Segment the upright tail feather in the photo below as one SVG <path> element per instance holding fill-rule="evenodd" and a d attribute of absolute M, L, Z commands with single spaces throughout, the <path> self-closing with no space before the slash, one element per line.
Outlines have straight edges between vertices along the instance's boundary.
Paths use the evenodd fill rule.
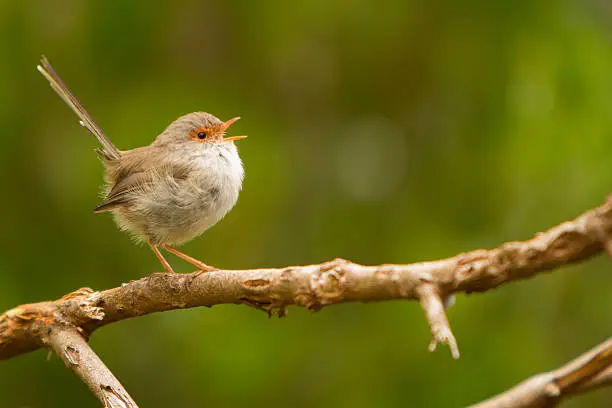
<path fill-rule="evenodd" d="M 37 66 L 37 70 L 49 81 L 51 86 L 60 97 L 67 103 L 80 119 L 80 124 L 90 131 L 102 145 L 102 149 L 98 150 L 102 156 L 109 160 L 119 159 L 120 155 L 119 151 L 96 123 L 91 116 L 72 93 L 68 87 L 54 69 L 46 57 L 42 55 L 41 64 Z"/>

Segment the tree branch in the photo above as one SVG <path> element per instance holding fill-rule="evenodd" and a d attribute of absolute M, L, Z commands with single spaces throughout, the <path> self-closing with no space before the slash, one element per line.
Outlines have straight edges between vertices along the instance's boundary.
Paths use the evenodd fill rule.
<path fill-rule="evenodd" d="M 460 356 L 443 305 L 455 293 L 483 292 L 516 280 L 528 278 L 538 273 L 587 259 L 605 250 L 612 253 L 612 198 L 601 206 L 586 212 L 574 220 L 562 223 L 527 241 L 506 243 L 495 249 L 470 251 L 447 259 L 404 265 L 390 265 L 366 266 L 339 259 L 315 265 L 202 273 L 180 274 L 156 273 L 148 277 L 127 283 L 119 287 L 99 292 L 84 287 L 55 301 L 21 305 L 0 315 L 0 359 L 6 359 L 50 344 L 45 333 L 51 328 L 61 326 L 73 328 L 86 337 L 99 327 L 128 318 L 169 310 L 221 304 L 246 304 L 282 316 L 286 315 L 286 306 L 294 304 L 315 311 L 333 304 L 352 301 L 377 301 L 397 299 L 411 299 L 420 301 L 432 331 L 432 350 L 438 342 L 449 344 L 453 357 Z"/>
<path fill-rule="evenodd" d="M 135 402 L 102 361 L 89 346 L 83 336 L 73 328 L 66 326 L 59 326 L 49 330 L 48 341 L 50 347 L 64 362 L 90 389 L 100 401 L 104 407 L 113 408 L 139 408 Z"/>
<path fill-rule="evenodd" d="M 534 376 L 503 393 L 488 400 L 473 406 L 472 408 L 548 408 L 556 407 L 563 398 L 579 393 L 585 392 L 606 385 L 612 385 L 612 337 L 610 339 L 556 370 Z"/>
<path fill-rule="evenodd" d="M 572 221 L 565 222 L 527 241 L 506 243 L 496 249 L 471 251 L 448 259 L 403 265 L 391 265 L 365 266 L 341 259 L 314 265 L 277 268 L 182 274 L 157 273 L 112 289 L 99 292 L 84 287 L 55 301 L 21 305 L 0 315 L 0 359 L 5 359 L 42 347 L 41 330 L 58 322 L 80 328 L 87 335 L 104 325 L 129 318 L 162 311 L 220 304 L 247 304 L 283 316 L 287 305 L 295 304 L 315 311 L 332 304 L 353 301 L 377 301 L 397 299 L 419 299 L 431 326 L 434 342 L 450 343 L 454 354 L 458 354 L 446 315 L 438 299 L 446 299 L 454 293 L 463 292 L 467 293 L 487 291 L 505 283 L 530 277 L 537 273 L 587 259 L 602 251 L 607 242 L 612 241 L 612 199 L 601 206 L 587 212 Z"/>

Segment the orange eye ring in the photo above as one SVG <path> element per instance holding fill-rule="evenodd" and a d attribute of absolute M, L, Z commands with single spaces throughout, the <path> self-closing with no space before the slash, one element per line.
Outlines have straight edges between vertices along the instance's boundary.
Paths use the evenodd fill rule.
<path fill-rule="evenodd" d="M 201 127 L 193 130 L 190 133 L 189 138 L 195 140 L 202 142 L 203 142 L 209 139 L 212 134 L 211 130 L 205 127 Z"/>

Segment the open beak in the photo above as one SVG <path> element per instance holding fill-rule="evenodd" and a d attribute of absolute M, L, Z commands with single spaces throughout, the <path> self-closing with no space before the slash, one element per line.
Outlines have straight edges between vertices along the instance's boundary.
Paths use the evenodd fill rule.
<path fill-rule="evenodd" d="M 222 128 L 223 131 L 225 131 L 235 122 L 241 118 L 239 117 L 235 117 L 223 123 Z M 223 142 L 228 142 L 235 141 L 243 139 L 248 137 L 246 135 L 243 135 L 239 136 L 232 136 L 224 138 L 223 137 Z"/>
<path fill-rule="evenodd" d="M 249 136 L 243 135 L 239 135 L 241 136 L 234 136 L 223 138 L 223 142 L 228 142 L 235 141 L 247 138 Z"/>

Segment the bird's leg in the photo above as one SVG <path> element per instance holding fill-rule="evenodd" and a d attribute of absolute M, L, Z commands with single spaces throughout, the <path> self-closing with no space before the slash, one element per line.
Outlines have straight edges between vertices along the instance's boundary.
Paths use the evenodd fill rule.
<path fill-rule="evenodd" d="M 217 268 L 208 265 L 174 248 L 166 244 L 161 247 L 168 251 L 190 263 L 198 268 L 204 272 L 208 272 L 218 270 Z"/>
<path fill-rule="evenodd" d="M 155 246 L 150 243 L 148 243 L 152 250 L 163 266 L 166 271 L 166 272 L 170 273 L 174 273 L 174 272 L 171 266 L 168 262 L 163 256 L 159 250 L 157 246 Z"/>

